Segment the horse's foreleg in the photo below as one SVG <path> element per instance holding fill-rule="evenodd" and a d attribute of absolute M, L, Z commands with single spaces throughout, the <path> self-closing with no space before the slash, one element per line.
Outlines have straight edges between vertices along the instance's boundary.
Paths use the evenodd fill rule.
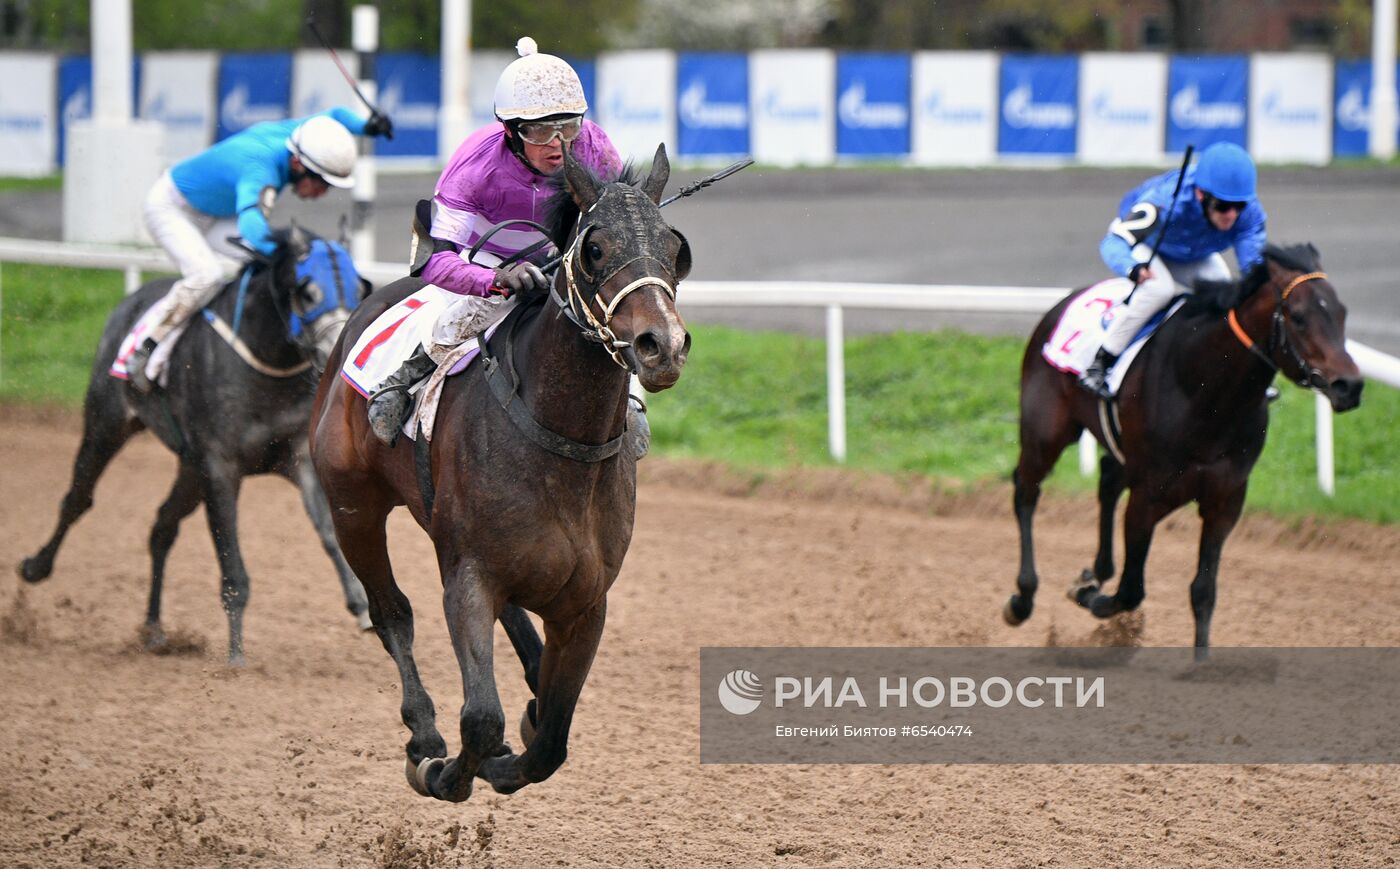
<path fill-rule="evenodd" d="M 441 758 L 447 755 L 446 745 L 435 724 L 435 707 L 421 680 L 412 651 L 414 636 L 413 614 L 410 602 L 397 586 L 388 557 L 385 526 L 390 507 L 370 485 L 358 484 L 343 487 L 344 495 L 331 499 L 333 522 L 346 560 L 362 583 L 367 596 L 368 612 L 381 642 L 396 664 L 402 688 L 401 718 L 412 734 L 406 746 L 409 783 L 426 795 L 415 777 L 416 770 L 425 758 Z"/>
<path fill-rule="evenodd" d="M 237 500 L 241 482 L 238 473 L 219 459 L 206 464 L 205 495 L 206 515 L 221 570 L 221 601 L 229 623 L 228 665 L 232 667 L 242 667 L 246 662 L 243 651 L 242 627 L 243 618 L 250 592 L 249 580 L 241 554 L 237 530 Z"/>
<path fill-rule="evenodd" d="M 1242 511 L 1247 486 L 1240 484 L 1230 491 L 1209 491 L 1200 501 L 1199 511 L 1202 521 L 1197 573 L 1190 587 L 1190 595 L 1195 623 L 1195 658 L 1203 661 L 1208 655 L 1210 627 L 1215 603 L 1219 562 L 1225 541 L 1235 525 Z"/>
<path fill-rule="evenodd" d="M 543 645 L 527 613 L 516 605 L 507 605 L 498 618 L 504 628 L 522 664 L 526 681 L 532 693 L 537 699 L 539 690 L 539 674 Z M 523 744 L 527 746 L 531 742 L 538 723 L 538 700 L 533 698 L 528 703 L 521 722 Z"/>
<path fill-rule="evenodd" d="M 1116 507 L 1125 487 L 1125 474 L 1123 466 L 1110 454 L 1106 453 L 1101 457 L 1098 499 L 1100 508 L 1099 521 L 1099 542 L 1091 577 L 1101 585 L 1114 575 L 1113 545 Z"/>
<path fill-rule="evenodd" d="M 1097 618 L 1107 618 L 1119 613 L 1136 609 L 1145 597 L 1145 583 L 1144 570 L 1155 526 L 1162 516 L 1159 506 L 1151 502 L 1148 497 L 1135 489 L 1129 497 L 1124 519 L 1125 563 L 1115 595 L 1105 595 L 1094 585 L 1079 586 L 1076 595 L 1077 602 L 1091 611 Z M 1143 492 L 1151 491 L 1151 486 L 1145 486 Z"/>
<path fill-rule="evenodd" d="M 538 701 L 538 727 L 535 736 L 523 754 L 489 758 L 482 763 L 478 775 L 488 781 L 497 792 L 510 793 L 527 784 L 545 780 L 563 764 L 567 755 L 567 744 L 573 713 L 601 638 L 605 622 L 606 604 L 605 599 L 569 623 L 562 625 L 546 623 L 546 640 L 541 664 Z"/>
<path fill-rule="evenodd" d="M 1003 617 L 1008 624 L 1016 627 L 1031 616 L 1038 584 L 1033 541 L 1033 519 L 1041 492 L 1041 484 L 1065 448 L 1077 436 L 1078 431 L 1062 407 L 1043 412 L 1031 406 L 1023 384 L 1021 438 L 1021 449 L 1013 479 L 1014 487 L 1013 506 L 1018 525 L 1020 545 L 1020 563 L 1016 582 L 1018 592 L 1012 595 L 1003 609 Z"/>
<path fill-rule="evenodd" d="M 368 604 L 364 588 L 347 562 L 336 539 L 334 525 L 331 518 L 329 505 L 308 456 L 304 454 L 299 455 L 287 473 L 288 478 L 299 488 L 305 509 L 315 528 L 325 551 L 330 558 L 337 572 L 343 591 L 347 608 L 356 619 L 361 629 L 369 631 L 373 627 L 368 612 Z"/>
<path fill-rule="evenodd" d="M 444 596 L 444 611 L 462 677 L 464 702 L 460 714 L 461 752 L 448 763 L 433 759 L 420 766 L 421 784 L 432 796 L 454 802 L 465 801 L 472 793 L 473 780 L 483 760 L 491 756 L 510 755 L 504 743 L 505 720 L 494 677 L 493 648 L 496 605 L 483 591 L 479 575 L 473 569 L 457 570 L 447 578 Z"/>
<path fill-rule="evenodd" d="M 27 582 L 39 582 L 51 574 L 55 556 L 68 530 L 93 504 L 92 496 L 97 480 L 115 455 L 140 426 L 124 418 L 120 405 L 113 409 L 95 407 L 93 397 L 89 396 L 82 442 L 74 462 L 70 486 L 61 503 L 59 522 L 50 539 L 38 553 L 22 561 L 18 569 L 19 575 Z"/>
<path fill-rule="evenodd" d="M 171 490 L 158 512 L 156 522 L 150 533 L 149 546 L 152 562 L 151 582 L 146 621 L 143 631 L 145 648 L 157 649 L 165 645 L 165 638 L 160 622 L 160 616 L 163 581 L 168 554 L 178 535 L 180 523 L 198 506 L 203 497 L 202 479 L 198 469 L 182 462 Z"/>

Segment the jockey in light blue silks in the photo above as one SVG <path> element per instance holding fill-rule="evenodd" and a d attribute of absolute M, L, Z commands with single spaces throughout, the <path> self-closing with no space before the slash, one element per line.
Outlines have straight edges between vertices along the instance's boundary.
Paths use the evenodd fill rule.
<path fill-rule="evenodd" d="M 352 134 L 392 136 L 392 122 L 378 112 L 365 119 L 344 108 L 338 107 L 307 118 L 258 123 L 175 165 L 161 177 L 148 194 L 142 210 L 148 231 L 181 270 L 181 276 L 157 305 L 164 306 L 164 313 L 127 360 L 128 381 L 140 392 L 150 391 L 152 384 L 146 366 L 157 345 L 213 300 L 223 285 L 226 273 L 246 256 L 224 242 L 224 237 L 237 232 L 250 247 L 269 256 L 276 249 L 267 220 L 277 195 L 288 184 L 301 199 L 317 199 L 331 187 L 350 188 L 357 150 Z"/>
<path fill-rule="evenodd" d="M 1205 147 L 1196 163 L 1187 168 L 1173 209 L 1172 197 L 1178 180 L 1177 169 L 1152 178 L 1125 195 L 1100 247 L 1101 257 L 1112 271 L 1137 283 L 1127 304 L 1116 306 L 1101 349 L 1081 378 L 1083 386 L 1106 400 L 1113 398 L 1105 382 L 1110 369 L 1145 323 L 1179 294 L 1190 293 L 1198 280 L 1230 280 L 1231 274 L 1220 252 L 1232 246 L 1242 274 L 1260 262 L 1266 241 L 1266 214 L 1257 199 L 1255 164 L 1244 149 L 1234 144 L 1221 142 Z M 1155 258 L 1148 264 L 1162 225 L 1171 216 Z"/>
<path fill-rule="evenodd" d="M 602 128 L 582 117 L 588 108 L 580 79 L 566 60 L 539 52 L 534 40 L 526 36 L 517 43 L 518 58 L 505 68 L 495 88 L 494 105 L 497 121 L 472 133 L 457 149 L 441 175 L 434 194 L 428 245 L 433 251 L 417 275 L 452 298 L 435 325 L 432 342 L 439 347 L 454 346 L 474 336 L 503 309 L 503 299 L 519 293 L 548 289 L 549 281 L 532 259 L 544 260 L 554 249 L 547 244 L 532 257 L 501 264 L 548 240 L 540 232 L 516 223 L 492 235 L 471 260 L 470 251 L 495 224 L 516 219 L 546 221 L 545 207 L 552 194 L 549 178 L 562 169 L 564 147 L 568 147 L 576 160 L 607 180 L 617 178 L 623 162 Z M 394 444 L 413 403 L 408 388 L 434 371 L 436 362 L 422 346 L 381 384 L 367 406 L 371 429 L 386 445 Z"/>

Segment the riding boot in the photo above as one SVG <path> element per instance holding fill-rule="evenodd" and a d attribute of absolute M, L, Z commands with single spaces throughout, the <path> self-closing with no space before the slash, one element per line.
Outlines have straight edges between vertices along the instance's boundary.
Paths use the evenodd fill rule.
<path fill-rule="evenodd" d="M 412 397 L 408 392 L 416 383 L 431 374 L 437 365 L 421 346 L 400 367 L 382 383 L 368 404 L 368 417 L 371 429 L 381 442 L 390 447 L 394 445 L 412 407 Z"/>
<path fill-rule="evenodd" d="M 155 340 L 147 337 L 135 347 L 126 359 L 126 366 L 128 383 L 139 393 L 146 394 L 150 392 L 154 385 L 147 375 L 146 369 L 152 354 L 158 346 Z"/>
<path fill-rule="evenodd" d="M 648 454 L 651 437 L 651 433 L 646 413 L 646 406 L 640 398 L 634 395 L 629 395 L 627 418 L 627 445 L 631 450 L 635 459 L 639 460 Z"/>
<path fill-rule="evenodd" d="M 1117 354 L 1112 353 L 1101 347 L 1098 351 L 1093 361 L 1080 377 L 1080 384 L 1086 389 L 1105 401 L 1110 401 L 1114 397 L 1106 382 L 1110 371 L 1119 358 Z"/>

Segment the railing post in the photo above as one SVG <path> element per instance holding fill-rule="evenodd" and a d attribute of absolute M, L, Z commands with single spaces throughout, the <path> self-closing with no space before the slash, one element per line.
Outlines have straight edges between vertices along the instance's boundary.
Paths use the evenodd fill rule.
<path fill-rule="evenodd" d="M 843 309 L 838 305 L 829 305 L 827 309 L 827 356 L 829 435 L 829 448 L 832 458 L 840 464 L 846 460 L 846 429 L 844 368 Z"/>
<path fill-rule="evenodd" d="M 124 269 L 125 279 L 125 284 L 124 291 L 127 296 L 131 295 L 138 291 L 142 284 L 142 273 L 139 267 L 134 265 L 129 265 Z"/>
<path fill-rule="evenodd" d="M 1316 393 L 1315 398 L 1317 468 L 1318 485 L 1322 492 L 1331 498 L 1335 493 L 1333 438 L 1333 416 L 1329 400 L 1320 393 Z"/>
<path fill-rule="evenodd" d="M 1092 476 L 1098 468 L 1098 457 L 1097 442 L 1091 433 L 1086 430 L 1081 433 L 1079 441 L 1079 468 L 1082 476 Z"/>

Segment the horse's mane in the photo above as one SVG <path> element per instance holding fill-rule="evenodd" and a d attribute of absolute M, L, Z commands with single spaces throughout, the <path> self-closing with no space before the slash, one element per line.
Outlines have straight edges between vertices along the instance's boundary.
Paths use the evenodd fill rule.
<path fill-rule="evenodd" d="M 1240 279 L 1227 281 L 1199 281 L 1195 287 L 1195 293 L 1188 301 L 1188 310 L 1217 314 L 1223 313 L 1239 305 L 1268 281 L 1269 275 L 1267 264 L 1270 260 L 1287 269 L 1302 272 L 1320 271 L 1320 255 L 1316 248 L 1309 243 L 1287 246 L 1267 245 L 1261 260 Z"/>
<path fill-rule="evenodd" d="M 562 170 L 550 177 L 549 181 L 552 191 L 545 208 L 546 219 L 545 224 L 549 231 L 550 238 L 555 247 L 563 251 L 579 217 L 579 209 L 568 187 L 565 174 Z M 641 182 L 639 172 L 629 160 L 622 168 L 619 176 L 615 179 L 605 179 L 584 164 L 579 167 L 601 186 L 613 182 L 636 186 Z"/>

